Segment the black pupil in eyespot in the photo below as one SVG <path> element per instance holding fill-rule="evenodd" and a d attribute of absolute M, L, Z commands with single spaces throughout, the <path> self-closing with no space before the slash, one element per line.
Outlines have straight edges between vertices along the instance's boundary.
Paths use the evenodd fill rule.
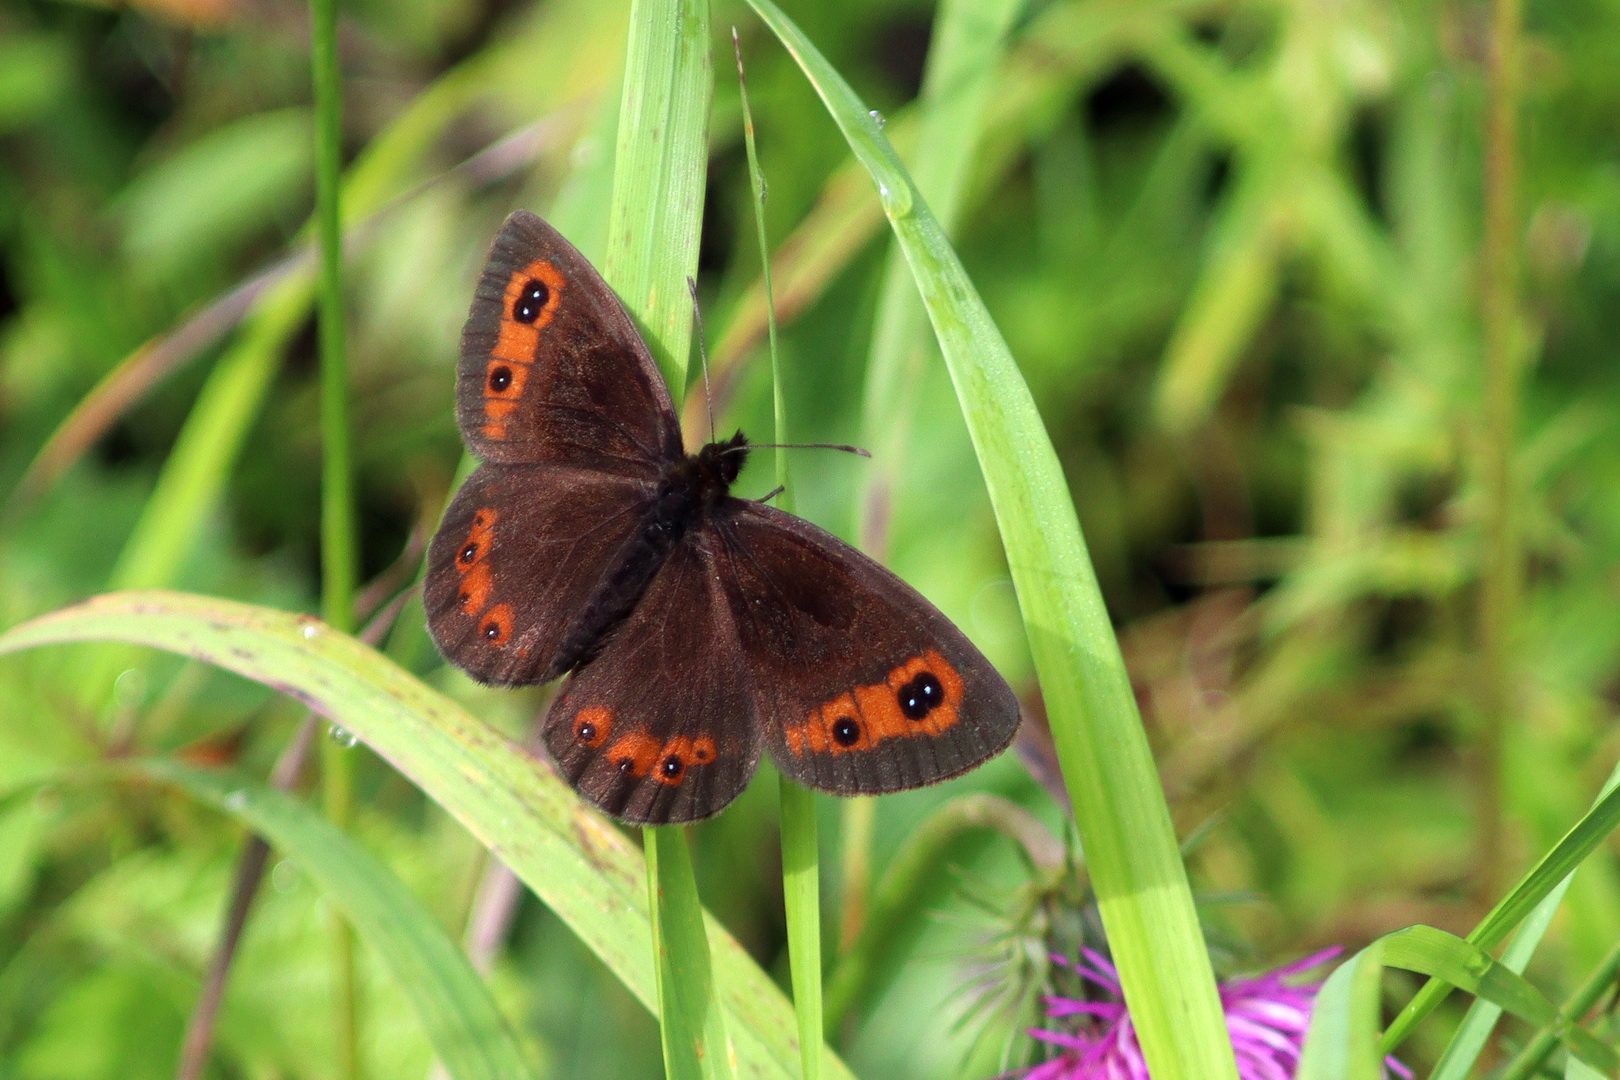
<path fill-rule="evenodd" d="M 842 746 L 848 747 L 854 745 L 859 739 L 860 733 L 858 724 L 854 719 L 847 717 L 841 717 L 834 723 L 832 731 L 834 740 Z"/>
<path fill-rule="evenodd" d="M 498 625 L 494 623 L 490 623 L 485 628 L 483 632 L 485 637 L 492 640 L 499 636 L 499 629 Z"/>
<path fill-rule="evenodd" d="M 665 776 L 672 778 L 680 774 L 682 770 L 683 766 L 681 759 L 675 755 L 671 755 L 665 759 L 662 765 L 662 769 Z"/>
<path fill-rule="evenodd" d="M 581 740 L 588 742 L 595 738 L 597 733 L 594 724 L 587 722 L 583 722 L 578 729 L 578 735 Z"/>
<path fill-rule="evenodd" d="M 534 323 L 539 317 L 549 298 L 549 290 L 545 283 L 531 278 L 524 286 L 514 306 L 514 317 L 517 321 L 528 324 Z"/>
<path fill-rule="evenodd" d="M 618 771 L 622 774 L 630 774 L 634 767 L 633 759 L 626 758 L 618 761 Z"/>
<path fill-rule="evenodd" d="M 925 671 L 900 688 L 897 695 L 902 713 L 909 719 L 920 720 L 925 717 L 943 702 L 943 689 L 937 678 L 930 673 Z"/>
<path fill-rule="evenodd" d="M 476 543 L 468 543 L 462 550 L 460 554 L 461 561 L 465 563 L 471 563 L 477 555 L 478 547 Z"/>
<path fill-rule="evenodd" d="M 489 383 L 490 389 L 496 392 L 502 392 L 512 384 L 512 373 L 509 367 L 502 365 L 492 369 L 489 376 Z"/>

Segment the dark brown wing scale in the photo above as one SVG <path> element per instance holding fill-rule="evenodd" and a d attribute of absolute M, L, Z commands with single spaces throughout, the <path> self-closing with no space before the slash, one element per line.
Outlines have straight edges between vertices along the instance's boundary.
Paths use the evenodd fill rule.
<path fill-rule="evenodd" d="M 531 213 L 519 210 L 506 220 L 493 245 L 463 331 L 457 389 L 458 421 L 469 446 L 483 460 L 504 463 L 553 462 L 658 480 L 665 462 L 681 455 L 678 421 L 656 366 L 618 298 L 585 259 L 547 223 Z"/>
<path fill-rule="evenodd" d="M 743 657 L 755 677 L 765 747 L 782 772 L 807 786 L 841 794 L 878 793 L 913 788 L 960 775 L 1008 746 L 1020 721 L 1016 696 L 990 663 L 940 611 L 890 571 L 816 526 L 763 504 L 733 500 L 714 525 L 723 542 L 718 568 L 733 610 Z"/>
<path fill-rule="evenodd" d="M 705 530 L 687 536 L 670 554 L 630 618 L 611 634 L 596 658 L 567 681 L 546 715 L 544 744 L 564 776 L 582 794 L 612 816 L 636 823 L 686 822 L 713 815 L 739 795 L 756 769 L 760 752 L 750 675 L 739 652 L 729 604 L 710 568 L 713 536 Z"/>
<path fill-rule="evenodd" d="M 443 653 L 481 682 L 509 685 L 543 682 L 558 677 L 581 659 L 576 629 L 599 615 L 598 589 L 633 548 L 654 493 L 650 484 L 598 472 L 548 465 L 484 466 L 471 475 L 453 500 L 430 547 L 424 601 L 430 631 Z"/>

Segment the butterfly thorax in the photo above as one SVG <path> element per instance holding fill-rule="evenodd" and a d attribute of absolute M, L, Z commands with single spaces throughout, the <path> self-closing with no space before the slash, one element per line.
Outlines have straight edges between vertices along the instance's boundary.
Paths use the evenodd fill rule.
<path fill-rule="evenodd" d="M 601 581 L 562 644 L 546 680 L 586 665 L 638 602 L 675 547 L 703 518 L 726 498 L 747 457 L 747 439 L 740 430 L 729 439 L 708 443 L 696 453 L 671 460 L 642 517 L 641 525 L 621 553 L 613 570 Z"/>

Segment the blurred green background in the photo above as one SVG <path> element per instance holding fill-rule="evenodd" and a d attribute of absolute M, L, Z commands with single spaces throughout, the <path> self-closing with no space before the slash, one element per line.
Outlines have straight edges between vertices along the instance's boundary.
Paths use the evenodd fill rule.
<path fill-rule="evenodd" d="M 1486 10 L 1477 3 L 1275 0 L 1031 0 L 996 72 L 957 231 L 959 250 L 1032 387 L 1064 464 L 1145 716 L 1223 973 L 1254 969 L 1421 921 L 1459 933 L 1582 811 L 1615 760 L 1620 683 L 1620 155 L 1620 7 L 1584 0 L 1527 7 L 1521 156 L 1522 408 L 1511 433 L 1483 425 L 1479 273 Z M 113 587 L 169 586 L 306 611 L 318 608 L 319 444 L 313 322 L 297 256 L 312 203 L 307 9 L 285 0 L 147 0 L 121 7 L 4 0 L 0 29 L 0 626 Z M 628 3 L 614 0 L 361 0 L 343 7 L 351 362 L 364 572 L 374 604 L 409 584 L 459 463 L 451 400 L 457 335 L 489 238 L 514 206 L 548 215 L 593 259 L 601 254 Z M 0 802 L 0 1080 L 171 1077 L 243 841 L 238 828 L 169 790 L 101 782 Z M 770 433 L 769 370 L 729 26 L 739 26 L 767 190 L 792 437 L 863 443 L 862 382 L 887 246 L 876 197 L 798 70 L 741 5 L 716 0 L 716 87 L 700 281 L 720 428 Z M 897 478 L 870 542 L 965 628 L 1040 713 L 1011 586 L 954 394 L 937 355 L 921 343 L 886 461 L 804 451 L 792 458 L 798 512 L 854 540 L 874 474 Z M 44 651 L 0 662 L 0 785 L 124 755 L 161 754 L 267 772 L 302 720 L 294 703 L 197 664 L 105 649 Z M 954 845 L 838 1041 L 860 1076 L 985 1076 L 1022 1057 L 1025 1009 L 986 1022 L 968 991 L 1028 904 L 1030 875 L 1006 841 L 978 834 Z M 295 866 L 273 856 L 223 1004 L 209 1077 L 321 1077 L 333 1074 L 330 940 L 321 899 Z M 659 1076 L 655 1023 L 545 909 L 520 901 L 491 960 L 497 995 L 550 1077 Z M 358 746 L 359 835 L 459 937 L 481 894 L 486 854 L 436 807 Z M 909 148 L 934 8 L 904 0 L 801 0 L 783 5 Z M 703 898 L 766 968 L 786 980 L 774 785 L 757 782 L 729 812 L 693 832 Z M 1510 445 L 1512 506 L 1524 574 L 1501 665 L 1481 669 L 1476 628 L 1482 543 L 1482 447 Z M 878 872 L 933 809 L 968 790 L 1007 795 L 1065 834 L 1036 737 L 969 778 L 878 802 L 870 858 Z M 1620 874 L 1607 852 L 1585 864 L 1530 978 L 1558 1000 L 1620 934 Z M 532 726 L 545 692 L 486 691 L 440 662 L 409 603 L 385 643 L 389 654 L 517 738 Z M 399 989 L 361 953 L 367 1074 L 425 1077 L 432 1056 Z M 844 804 L 822 803 L 828 962 L 859 903 L 839 841 Z M 1498 733 L 1475 706 L 1485 679 L 1510 702 Z M 1444 1016 L 1402 1051 L 1421 1067 L 1444 1041 Z M 773 484 L 764 458 L 739 489 L 757 497 Z M 687 431 L 703 437 L 702 391 L 692 392 Z"/>

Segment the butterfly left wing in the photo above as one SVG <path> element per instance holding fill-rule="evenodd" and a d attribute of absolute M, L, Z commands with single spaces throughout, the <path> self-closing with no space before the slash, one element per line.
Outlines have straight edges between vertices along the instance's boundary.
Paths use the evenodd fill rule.
<path fill-rule="evenodd" d="M 763 743 L 780 770 L 803 785 L 839 794 L 873 794 L 919 787 L 964 773 L 1006 749 L 1020 724 L 1017 697 L 991 664 L 948 618 L 892 572 L 813 524 L 760 503 L 730 499 L 720 509 L 711 530 L 720 542 L 715 568 L 730 604 L 742 655 L 754 675 Z"/>
<path fill-rule="evenodd" d="M 660 569 L 635 608 L 590 661 L 566 681 L 548 711 L 543 731 L 546 747 L 562 774 L 583 796 L 610 815 L 634 823 L 657 824 L 694 821 L 718 812 L 741 792 L 757 767 L 760 749 L 751 682 L 740 655 L 730 609 L 712 569 L 713 537 L 700 529 L 683 538 Z"/>
<path fill-rule="evenodd" d="M 656 481 L 667 462 L 681 454 L 679 426 L 666 388 L 648 350 L 620 300 L 592 266 L 560 233 L 534 214 L 519 209 L 506 220 L 492 246 L 463 330 L 457 385 L 458 422 L 469 448 L 482 460 L 504 463 L 552 463 Z"/>

